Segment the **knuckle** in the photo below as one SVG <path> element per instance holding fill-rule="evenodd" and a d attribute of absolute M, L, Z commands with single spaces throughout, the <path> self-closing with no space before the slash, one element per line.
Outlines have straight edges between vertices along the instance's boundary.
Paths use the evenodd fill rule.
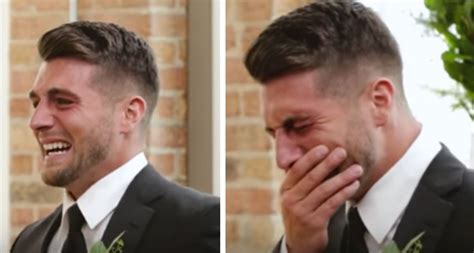
<path fill-rule="evenodd" d="M 328 183 L 324 183 L 326 184 L 322 184 L 319 188 L 318 186 L 318 191 L 319 193 L 317 194 L 323 197 L 326 197 L 330 195 L 331 193 L 331 189 L 329 184 Z"/>
<path fill-rule="evenodd" d="M 286 217 L 290 217 L 293 220 L 295 220 L 301 223 L 304 219 L 305 215 L 305 209 L 301 206 L 293 204 L 294 205 L 288 205 L 282 206 L 282 210 Z"/>
<path fill-rule="evenodd" d="M 290 189 L 289 188 L 286 184 L 285 181 L 280 187 L 279 192 L 280 190 L 280 195 L 281 195 L 283 196 L 285 192 L 286 192 Z"/>
<path fill-rule="evenodd" d="M 326 207 L 327 211 L 331 212 L 331 213 L 337 210 L 340 205 L 340 200 L 336 195 L 335 197 L 328 199 L 326 203 Z"/>
<path fill-rule="evenodd" d="M 318 219 L 313 219 L 311 216 L 307 215 L 309 216 L 301 217 L 301 224 L 305 226 L 316 227 L 318 226 Z"/>
<path fill-rule="evenodd" d="M 319 170 L 314 169 L 307 174 L 307 178 L 309 181 L 315 183 L 313 182 L 318 182 L 322 179 L 319 178 L 321 177 L 319 172 L 317 171 Z"/>
<path fill-rule="evenodd" d="M 291 210 L 292 215 L 300 220 L 304 220 L 304 214 L 305 214 L 304 210 L 301 206 L 295 205 L 297 206 L 293 206 Z"/>
<path fill-rule="evenodd" d="M 324 213 L 320 212 L 322 211 L 320 207 L 317 212 L 315 212 L 312 216 L 308 217 L 314 228 L 323 228 L 327 225 L 330 218 L 331 217 L 327 217 Z"/>
<path fill-rule="evenodd" d="M 293 197 L 289 194 L 286 194 L 281 197 L 281 204 L 283 208 L 287 209 L 287 210 L 292 208 L 295 202 Z"/>

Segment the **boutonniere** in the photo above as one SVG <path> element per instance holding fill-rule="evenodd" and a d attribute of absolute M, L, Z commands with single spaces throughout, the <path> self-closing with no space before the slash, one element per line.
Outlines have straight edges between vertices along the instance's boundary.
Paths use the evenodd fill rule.
<path fill-rule="evenodd" d="M 393 240 L 389 242 L 387 246 L 383 249 L 382 253 L 420 253 L 422 249 L 421 237 L 423 236 L 425 232 L 422 232 L 412 239 L 401 251 Z"/>
<path fill-rule="evenodd" d="M 90 250 L 89 253 L 122 253 L 123 251 L 124 244 L 125 244 L 122 238 L 122 237 L 125 232 L 125 231 L 118 236 L 113 240 L 108 249 L 105 245 L 101 240 L 93 245 Z"/>

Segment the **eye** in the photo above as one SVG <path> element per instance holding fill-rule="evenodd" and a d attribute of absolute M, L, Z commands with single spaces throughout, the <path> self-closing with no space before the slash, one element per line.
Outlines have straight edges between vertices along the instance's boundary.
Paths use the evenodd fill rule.
<path fill-rule="evenodd" d="M 305 132 L 310 128 L 311 124 L 304 124 L 302 125 L 298 125 L 294 127 L 294 131 L 299 134 L 301 134 Z"/>
<path fill-rule="evenodd" d="M 307 133 L 311 128 L 312 124 L 310 123 L 296 123 L 290 125 L 285 128 L 285 131 L 289 134 L 303 135 Z"/>
<path fill-rule="evenodd" d="M 64 98 L 56 98 L 55 101 L 56 104 L 60 106 L 67 106 L 72 104 L 73 102 L 72 100 Z"/>

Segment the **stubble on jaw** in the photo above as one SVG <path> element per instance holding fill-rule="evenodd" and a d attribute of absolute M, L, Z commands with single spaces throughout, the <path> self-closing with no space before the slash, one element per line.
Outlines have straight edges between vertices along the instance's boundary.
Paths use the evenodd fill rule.
<path fill-rule="evenodd" d="M 377 151 L 375 147 L 375 138 L 369 130 L 369 126 L 359 117 L 355 115 L 351 115 L 349 121 L 350 126 L 347 137 L 347 149 L 348 154 L 351 158 L 350 164 L 346 164 L 346 168 L 353 164 L 357 164 L 361 166 L 363 170 L 363 175 L 359 178 L 360 186 L 358 191 L 354 196 L 356 199 L 361 197 L 368 190 L 367 186 L 370 176 L 374 169 L 376 162 L 377 155 Z"/>
<path fill-rule="evenodd" d="M 104 116 L 96 126 L 95 128 L 91 128 L 90 133 L 80 141 L 84 150 L 79 153 L 74 149 L 75 153 L 72 161 L 63 168 L 61 168 L 53 174 L 51 175 L 44 171 L 41 174 L 43 182 L 48 185 L 58 187 L 65 187 L 81 177 L 87 175 L 94 166 L 106 159 L 109 153 L 112 134 L 107 128 L 111 125 L 112 120 Z M 47 168 L 43 169 L 47 171 Z"/>

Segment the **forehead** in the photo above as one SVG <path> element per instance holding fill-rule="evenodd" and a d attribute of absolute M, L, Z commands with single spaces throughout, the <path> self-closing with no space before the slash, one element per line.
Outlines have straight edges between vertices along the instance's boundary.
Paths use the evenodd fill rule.
<path fill-rule="evenodd" d="M 264 111 L 266 116 L 268 116 L 285 112 L 291 112 L 295 113 L 301 111 L 306 111 L 309 105 L 321 99 L 321 97 L 316 87 L 316 75 L 315 71 L 306 71 L 308 72 L 303 72 L 286 75 L 276 79 L 274 79 L 264 84 L 263 91 Z"/>
<path fill-rule="evenodd" d="M 264 93 L 266 97 L 278 96 L 285 97 L 286 94 L 288 97 L 297 96 L 310 96 L 319 95 L 316 88 L 318 79 L 318 73 L 315 69 L 311 71 L 306 71 L 288 74 L 269 81 L 264 84 Z"/>
<path fill-rule="evenodd" d="M 339 113 L 341 105 L 331 96 L 321 94 L 318 88 L 320 78 L 319 78 L 317 70 L 311 70 L 287 75 L 270 81 L 264 85 L 263 92 L 264 115 L 267 127 L 274 128 L 278 127 L 286 120 L 293 118 L 303 118 L 307 117 L 316 118 L 321 118 L 332 117 Z"/>
<path fill-rule="evenodd" d="M 35 81 L 32 88 L 31 92 L 40 95 L 46 94 L 51 89 L 63 89 L 78 93 L 87 93 L 92 91 L 90 84 L 94 74 L 98 67 L 92 64 L 79 60 L 67 58 L 59 58 L 43 62 L 40 67 Z"/>

